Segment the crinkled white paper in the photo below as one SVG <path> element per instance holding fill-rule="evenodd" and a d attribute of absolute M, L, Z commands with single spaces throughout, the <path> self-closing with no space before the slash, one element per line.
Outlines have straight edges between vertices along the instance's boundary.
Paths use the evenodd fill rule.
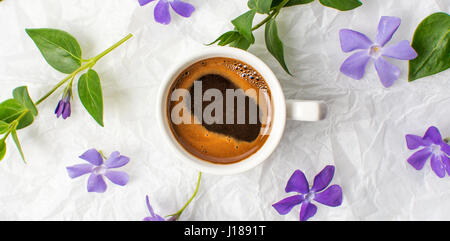
<path fill-rule="evenodd" d="M 135 34 L 132 39 L 102 59 L 95 67 L 102 80 L 105 111 L 105 128 L 100 128 L 82 107 L 75 91 L 72 117 L 66 120 L 57 119 L 53 113 L 60 96 L 54 95 L 39 106 L 40 113 L 33 126 L 19 132 L 28 164 L 23 164 L 13 142 L 8 138 L 8 151 L 0 166 L 0 220 L 140 220 L 148 215 L 145 203 L 145 194 L 149 196 L 156 212 L 163 216 L 178 211 L 194 191 L 197 172 L 167 152 L 161 140 L 155 117 L 156 93 L 168 69 L 178 61 L 232 28 L 230 20 L 247 10 L 246 0 L 191 0 L 198 10 L 188 20 L 172 13 L 172 23 L 166 27 L 154 22 L 153 15 L 154 2 L 140 8 L 136 0 L 4 0 L 0 5 L 0 100 L 10 98 L 12 88 L 27 84 L 33 99 L 37 100 L 64 77 L 46 63 L 24 29 L 48 27 L 66 30 L 79 39 L 85 59 L 96 55 L 129 33 Z M 197 198 L 186 210 L 180 220 L 299 220 L 299 206 L 285 216 L 279 216 L 270 205 L 289 195 L 284 192 L 285 184 L 295 169 L 302 169 L 310 180 L 326 165 L 336 165 L 336 172 L 333 183 L 342 185 L 344 197 L 342 206 L 335 208 L 320 205 L 314 220 L 450 220 L 450 177 L 440 179 L 432 172 L 428 162 L 422 171 L 416 171 L 405 160 L 414 152 L 407 150 L 404 136 L 408 133 L 422 135 L 430 125 L 438 126 L 443 135 L 450 135 L 450 72 L 446 71 L 434 76 L 407 83 L 407 61 L 391 61 L 402 70 L 401 78 L 388 90 L 382 86 L 371 62 L 364 78 L 358 82 L 339 73 L 340 64 L 349 54 L 342 53 L 337 32 L 343 28 L 350 28 L 374 38 L 380 16 L 399 16 L 403 22 L 390 44 L 406 39 L 411 40 L 416 26 L 427 16 L 437 11 L 450 12 L 450 2 L 446 0 L 365 0 L 363 6 L 352 11 L 342 12 L 321 6 L 317 1 L 311 4 L 286 9 L 277 17 L 280 35 L 285 44 L 287 62 L 294 77 L 287 75 L 265 48 L 263 28 L 255 32 L 256 44 L 248 50 L 264 60 L 276 73 L 288 98 L 325 100 L 329 106 L 329 115 L 325 121 L 314 123 L 288 121 L 284 136 L 278 148 L 268 160 L 253 170 L 234 176 L 217 176 L 204 174 Z M 78 156 L 93 146 L 107 153 L 118 150 L 132 159 L 123 169 L 130 174 L 130 182 L 125 188 L 109 183 L 105 194 L 88 193 L 86 189 L 87 175 L 73 180 L 68 177 L 65 167 L 83 162 Z"/>

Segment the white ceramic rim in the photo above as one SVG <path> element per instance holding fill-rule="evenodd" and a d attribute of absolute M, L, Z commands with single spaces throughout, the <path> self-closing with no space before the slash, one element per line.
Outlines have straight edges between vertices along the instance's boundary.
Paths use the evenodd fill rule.
<path fill-rule="evenodd" d="M 170 151 L 169 155 L 175 155 L 195 168 L 205 173 L 220 175 L 229 175 L 244 172 L 257 166 L 267 159 L 273 152 L 278 145 L 280 141 L 284 131 L 286 120 L 286 109 L 285 98 L 279 82 L 275 75 L 267 65 L 257 57 L 250 53 L 240 49 L 229 47 L 209 47 L 187 58 L 179 63 L 168 75 L 163 81 L 157 97 L 157 120 L 162 136 Z M 215 164 L 196 157 L 184 149 L 177 141 L 173 135 L 168 124 L 167 107 L 166 103 L 170 88 L 175 78 L 184 70 L 191 65 L 201 60 L 214 57 L 224 57 L 236 59 L 249 64 L 263 76 L 270 89 L 273 106 L 273 115 L 272 128 L 268 138 L 263 146 L 255 153 L 249 157 L 236 163 L 226 164 Z"/>

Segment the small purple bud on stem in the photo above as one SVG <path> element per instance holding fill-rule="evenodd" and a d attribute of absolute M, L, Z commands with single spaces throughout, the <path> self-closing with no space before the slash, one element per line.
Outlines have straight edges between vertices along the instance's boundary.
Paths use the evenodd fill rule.
<path fill-rule="evenodd" d="M 70 106 L 71 91 L 67 91 L 63 96 L 61 100 L 59 101 L 57 106 L 55 110 L 55 113 L 57 116 L 58 119 L 61 115 L 63 118 L 63 119 L 67 119 L 71 114 L 71 104 Z"/>

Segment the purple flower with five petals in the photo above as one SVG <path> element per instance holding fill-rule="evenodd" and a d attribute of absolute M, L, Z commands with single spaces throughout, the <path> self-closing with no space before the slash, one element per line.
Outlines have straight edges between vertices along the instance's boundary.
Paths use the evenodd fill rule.
<path fill-rule="evenodd" d="M 310 190 L 308 182 L 303 172 L 297 169 L 290 178 L 286 186 L 285 191 L 286 193 L 293 192 L 297 192 L 298 194 L 286 198 L 272 205 L 280 215 L 284 215 L 288 213 L 296 206 L 302 204 L 300 212 L 300 221 L 305 221 L 315 215 L 318 207 L 310 202 L 313 200 L 322 204 L 333 207 L 340 206 L 342 203 L 342 188 L 338 185 L 332 185 L 328 187 L 332 180 L 334 175 L 335 167 L 328 165 L 320 173 L 315 176 L 313 185 Z"/>
<path fill-rule="evenodd" d="M 61 100 L 59 101 L 57 106 L 55 110 L 55 113 L 57 116 L 58 119 L 61 116 L 65 119 L 71 116 L 71 107 L 70 102 L 71 96 L 71 92 L 70 90 L 66 92 L 65 92 Z"/>
<path fill-rule="evenodd" d="M 154 10 L 154 17 L 157 22 L 163 24 L 169 24 L 171 20 L 169 5 L 175 12 L 181 16 L 186 17 L 190 17 L 193 12 L 195 11 L 195 7 L 192 5 L 188 3 L 184 2 L 180 0 L 159 0 Z M 156 1 L 154 0 L 138 0 L 140 5 L 143 6 L 151 2 Z"/>
<path fill-rule="evenodd" d="M 421 170 L 424 166 L 427 160 L 431 157 L 430 165 L 432 169 L 438 177 L 443 178 L 446 171 L 449 176 L 450 174 L 450 146 L 443 140 L 441 135 L 439 131 L 436 127 L 432 126 L 427 129 L 427 130 L 424 136 L 422 137 L 415 135 L 406 135 L 406 140 L 408 149 L 413 150 L 418 148 L 423 147 L 422 149 L 414 153 L 407 161 L 417 170 Z"/>
<path fill-rule="evenodd" d="M 109 169 L 112 169 L 121 167 L 125 165 L 129 162 L 129 158 L 120 154 L 118 151 L 113 152 L 107 160 L 103 162 L 102 154 L 95 149 L 90 149 L 80 156 L 79 158 L 85 160 L 90 163 L 84 164 L 80 164 L 72 166 L 66 168 L 68 172 L 69 177 L 74 178 L 90 173 L 87 184 L 87 188 L 88 192 L 94 192 L 101 193 L 105 192 L 107 187 L 105 182 L 103 176 L 107 177 L 112 183 L 122 186 L 124 186 L 129 182 L 129 177 L 127 173 L 119 171 L 113 171 Z"/>
<path fill-rule="evenodd" d="M 378 31 L 375 42 L 373 42 L 365 35 L 356 31 L 348 29 L 343 29 L 339 31 L 341 47 L 344 52 L 350 52 L 356 50 L 360 50 L 349 57 L 344 61 L 340 69 L 341 72 L 350 77 L 357 80 L 361 79 L 364 75 L 367 64 L 372 59 L 375 65 L 375 68 L 384 87 L 390 87 L 400 75 L 400 69 L 388 62 L 384 57 L 388 57 L 403 60 L 410 60 L 416 58 L 417 54 L 410 44 L 407 40 L 400 41 L 399 43 L 386 47 L 387 42 L 389 42 L 401 23 L 401 19 L 396 17 L 382 16 L 378 26 Z"/>

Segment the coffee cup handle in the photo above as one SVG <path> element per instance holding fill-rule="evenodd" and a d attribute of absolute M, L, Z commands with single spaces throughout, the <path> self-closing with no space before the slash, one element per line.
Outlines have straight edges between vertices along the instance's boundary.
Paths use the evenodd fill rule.
<path fill-rule="evenodd" d="M 322 120 L 326 117 L 327 111 L 327 105 L 322 101 L 316 101 L 294 100 L 286 100 L 286 109 L 287 119 L 301 121 L 317 121 Z"/>

